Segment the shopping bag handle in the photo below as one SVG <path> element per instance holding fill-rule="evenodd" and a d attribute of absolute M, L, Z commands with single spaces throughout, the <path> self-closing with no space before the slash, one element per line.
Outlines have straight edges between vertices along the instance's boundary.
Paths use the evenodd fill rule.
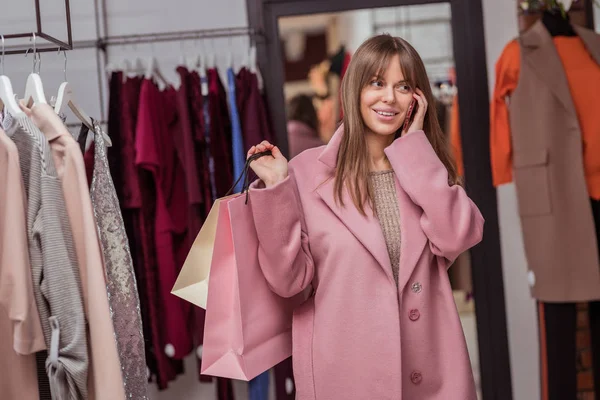
<path fill-rule="evenodd" d="M 249 170 L 251 162 L 252 162 L 264 156 L 271 156 L 272 152 L 268 149 L 267 151 L 256 153 L 251 156 L 247 158 L 244 168 L 242 172 L 227 193 L 226 196 L 229 196 L 233 191 L 242 178 L 244 178 L 244 182 L 241 193 L 246 193 L 246 197 L 245 204 L 249 203 L 248 202 L 248 191 L 250 183 L 249 180 Z"/>

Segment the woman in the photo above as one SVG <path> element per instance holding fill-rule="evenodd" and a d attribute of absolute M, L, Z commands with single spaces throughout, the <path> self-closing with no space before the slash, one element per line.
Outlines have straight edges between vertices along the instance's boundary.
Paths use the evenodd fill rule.
<path fill-rule="evenodd" d="M 288 119 L 287 127 L 290 157 L 291 159 L 307 149 L 320 146 L 324 144 L 320 137 L 318 132 L 319 128 L 319 121 L 311 97 L 304 94 L 300 94 L 293 97 L 290 101 L 288 105 L 287 115 Z"/>
<path fill-rule="evenodd" d="M 253 184 L 250 199 L 259 241 L 259 258 L 262 270 L 272 289 L 285 298 L 310 289 L 310 298 L 293 313 L 293 360 L 298 400 L 476 400 L 473 377 L 465 341 L 446 270 L 459 254 L 481 241 L 484 221 L 478 209 L 459 184 L 445 137 L 437 121 L 432 93 L 423 63 L 415 49 L 402 39 L 383 34 L 367 40 L 355 53 L 342 83 L 343 123 L 327 146 L 307 151 L 288 164 L 277 147 L 265 142 L 251 148 L 248 155 L 271 149 L 273 156 L 260 158 L 250 165 L 260 179 Z M 406 130 L 402 130 L 408 108 L 413 98 L 419 105 Z"/>

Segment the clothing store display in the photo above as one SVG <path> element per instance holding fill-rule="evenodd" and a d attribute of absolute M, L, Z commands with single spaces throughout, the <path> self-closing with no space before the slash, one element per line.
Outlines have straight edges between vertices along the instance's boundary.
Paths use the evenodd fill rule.
<path fill-rule="evenodd" d="M 380 223 L 383 235 L 385 240 L 391 263 L 391 267 L 396 285 L 398 285 L 399 267 L 401 240 L 400 223 L 400 219 L 397 202 L 395 175 L 393 170 L 372 172 L 368 175 L 373 188 L 374 200 L 374 211 Z"/>
<path fill-rule="evenodd" d="M 600 300 L 600 273 L 598 252 L 589 197 L 600 198 L 600 166 L 596 155 L 600 146 L 600 139 L 596 133 L 600 128 L 600 116 L 595 109 L 600 91 L 593 88 L 600 88 L 600 36 L 590 30 L 576 26 L 577 37 L 551 37 L 542 22 L 538 21 L 516 41 L 508 44 L 496 65 L 496 83 L 491 110 L 491 154 L 492 170 L 495 186 L 511 181 L 514 174 L 532 297 L 545 302 L 572 302 Z M 505 96 L 510 96 L 510 107 L 505 102 Z"/>
<path fill-rule="evenodd" d="M 123 381 L 127 398 L 143 400 L 147 398 L 146 361 L 139 301 L 131 254 L 117 197 L 111 177 L 102 130 L 99 125 L 95 124 L 94 141 L 94 160 L 93 177 L 91 183 L 91 198 L 95 217 L 97 222 L 100 241 L 104 256 L 107 279 L 107 286 L 110 308 L 117 344 Z"/>
<path fill-rule="evenodd" d="M 476 400 L 476 391 L 465 340 L 446 271 L 457 256 L 480 241 L 483 233 L 483 218 L 462 187 L 448 185 L 446 171 L 423 131 L 416 131 L 400 138 L 385 150 L 396 176 L 396 190 L 402 234 L 398 286 L 395 282 L 381 226 L 368 207 L 366 218 L 353 206 L 349 195 L 344 196 L 345 207 L 340 207 L 334 199 L 333 176 L 343 132 L 342 126 L 326 147 L 309 150 L 289 163 L 289 177 L 272 187 L 261 189 L 254 183 L 249 195 L 259 242 L 259 255 L 263 272 L 272 289 L 281 296 L 290 297 L 311 286 L 315 294 L 294 311 L 293 332 L 293 358 L 298 400 L 318 399 L 398 399 L 443 398 L 449 400 Z M 331 368 L 332 359 L 345 361 Z"/>
<path fill-rule="evenodd" d="M 88 387 L 94 399 L 125 399 L 125 394 L 114 330 L 110 314 L 103 256 L 99 243 L 98 232 L 91 201 L 83 157 L 78 144 L 48 104 L 37 104 L 30 111 L 31 120 L 40 128 L 49 143 L 61 183 L 69 222 L 72 232 L 81 278 L 83 300 L 89 332 L 90 362 L 92 372 L 89 374 Z"/>
<path fill-rule="evenodd" d="M 598 159 L 600 118 L 593 105 L 600 99 L 600 36 L 590 30 L 576 26 L 571 27 L 578 36 L 573 36 L 557 25 L 552 27 L 547 24 L 547 18 L 543 18 L 517 39 L 507 45 L 496 65 L 496 84 L 491 109 L 491 156 L 494 185 L 515 182 L 527 261 L 531 295 L 538 300 L 542 396 L 549 399 L 576 398 L 578 386 L 577 363 L 577 302 L 588 302 L 595 387 L 600 387 L 600 303 L 599 231 L 600 209 L 597 205 L 600 198 L 600 180 Z M 510 105 L 505 104 L 510 95 Z M 568 22 L 554 21 L 563 25 Z"/>
<path fill-rule="evenodd" d="M 8 399 L 39 400 L 35 352 L 46 349 L 39 315 L 33 291 L 26 224 L 25 191 L 21 178 L 18 148 L 0 127 L 0 188 L 12 188 L 8 190 L 0 190 L 0 338 L 0 352 L 3 356 L 0 360 L 0 393 Z"/>
<path fill-rule="evenodd" d="M 164 334 L 162 346 L 154 351 L 162 351 L 170 358 L 181 359 L 193 351 L 193 342 L 188 323 L 187 313 L 192 307 L 170 293 L 179 271 L 176 256 L 176 248 L 182 240 L 187 240 L 186 233 L 188 204 L 185 188 L 184 178 L 169 127 L 170 118 L 175 111 L 175 102 L 163 101 L 163 94 L 155 83 L 145 79 L 141 88 L 136 131 L 136 165 L 151 174 L 156 200 L 154 220 L 154 233 L 153 244 L 156 250 L 159 296 L 164 312 L 160 320 Z"/>
<path fill-rule="evenodd" d="M 88 388 L 88 365 L 86 327 L 82 297 L 82 285 L 70 226 L 60 181 L 52 152 L 44 135 L 33 122 L 26 117 L 12 119 L 12 125 L 5 131 L 18 148 L 21 170 L 27 201 L 27 220 L 28 242 L 34 293 L 48 354 L 45 365 L 53 398 L 62 399 L 72 398 L 77 399 L 87 398 Z"/>
<path fill-rule="evenodd" d="M 136 136 L 140 91 L 143 79 L 139 77 L 129 77 L 124 82 L 122 72 L 114 72 L 111 78 L 111 90 L 109 110 L 109 133 L 114 146 L 108 153 L 109 165 L 119 200 L 132 255 L 138 288 L 146 351 L 146 361 L 151 381 L 156 381 L 159 388 L 163 389 L 167 387 L 169 381 L 174 379 L 182 368 L 181 362 L 169 359 L 163 351 L 155 351 L 164 348 L 164 343 L 161 322 L 161 301 L 158 291 L 157 273 L 154 238 L 154 218 L 156 197 L 151 174 L 136 165 Z M 120 165 L 121 169 L 115 169 L 111 165 Z M 114 87 L 116 94 L 112 95 Z M 121 188 L 117 185 L 121 181 Z"/>

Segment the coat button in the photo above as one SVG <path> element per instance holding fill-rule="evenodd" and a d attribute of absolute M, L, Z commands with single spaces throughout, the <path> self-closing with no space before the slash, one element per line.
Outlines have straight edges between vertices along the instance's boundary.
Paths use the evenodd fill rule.
<path fill-rule="evenodd" d="M 416 282 L 412 284 L 411 288 L 414 293 L 420 293 L 422 290 L 422 285 L 418 282 Z"/>
<path fill-rule="evenodd" d="M 417 321 L 420 317 L 420 312 L 416 309 L 411 309 L 409 313 L 409 319 L 412 321 Z"/>
<path fill-rule="evenodd" d="M 422 380 L 422 376 L 421 372 L 417 371 L 413 371 L 411 374 L 411 382 L 416 385 L 420 384 Z"/>

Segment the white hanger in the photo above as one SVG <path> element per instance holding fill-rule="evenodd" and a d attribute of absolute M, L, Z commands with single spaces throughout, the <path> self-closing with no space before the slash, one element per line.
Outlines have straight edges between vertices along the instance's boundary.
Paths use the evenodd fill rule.
<path fill-rule="evenodd" d="M 159 86 L 161 90 L 169 85 L 167 81 L 162 74 L 158 66 L 157 60 L 154 54 L 154 47 L 152 44 L 152 49 L 153 55 L 148 58 L 147 62 L 146 71 L 144 75 L 145 78 L 150 80 L 156 77 L 159 81 Z"/>
<path fill-rule="evenodd" d="M 55 113 L 60 115 L 68 107 L 85 126 L 93 132 L 95 129 L 92 120 L 76 102 L 76 98 L 73 92 L 72 87 L 67 80 L 66 72 L 67 62 L 66 50 L 63 50 L 65 63 L 64 68 L 64 82 L 60 85 L 54 107 Z M 105 132 L 103 136 L 108 147 L 112 146 L 112 141 Z M 86 149 L 89 148 L 87 141 L 91 143 L 90 134 L 88 134 L 88 138 L 86 141 Z"/>
<path fill-rule="evenodd" d="M 33 32 L 33 68 L 32 72 L 27 78 L 24 97 L 25 105 L 29 108 L 32 104 L 48 104 L 44 93 L 42 81 L 39 73 L 41 66 L 41 57 L 36 48 L 36 36 Z M 38 68 L 36 73 L 36 60 Z M 28 49 L 25 56 L 27 56 L 29 49 Z"/>
<path fill-rule="evenodd" d="M 209 93 L 209 89 L 208 84 L 209 83 L 205 82 L 207 75 L 205 60 L 206 60 L 206 52 L 202 51 L 204 50 L 204 46 L 202 46 L 201 53 L 199 57 L 198 63 L 198 67 L 197 71 L 201 79 L 201 94 L 206 97 Z"/>
<path fill-rule="evenodd" d="M 259 90 L 262 91 L 263 87 L 263 81 L 262 76 L 258 67 L 257 64 L 256 57 L 257 59 L 257 50 L 255 45 L 251 45 L 249 53 L 249 59 L 248 66 L 251 72 L 255 74 L 256 74 L 258 85 Z"/>
<path fill-rule="evenodd" d="M 234 65 L 233 64 L 233 58 L 232 43 L 232 39 L 233 38 L 229 37 L 229 43 L 226 62 L 226 67 L 229 68 L 233 69 Z"/>
<path fill-rule="evenodd" d="M 16 100 L 15 101 L 15 96 L 10 79 L 4 74 L 5 42 L 4 36 L 0 35 L 2 43 L 2 54 L 0 62 L 2 69 L 0 76 L 0 113 L 4 107 L 13 117 L 24 117 L 25 113 L 21 110 Z"/>

